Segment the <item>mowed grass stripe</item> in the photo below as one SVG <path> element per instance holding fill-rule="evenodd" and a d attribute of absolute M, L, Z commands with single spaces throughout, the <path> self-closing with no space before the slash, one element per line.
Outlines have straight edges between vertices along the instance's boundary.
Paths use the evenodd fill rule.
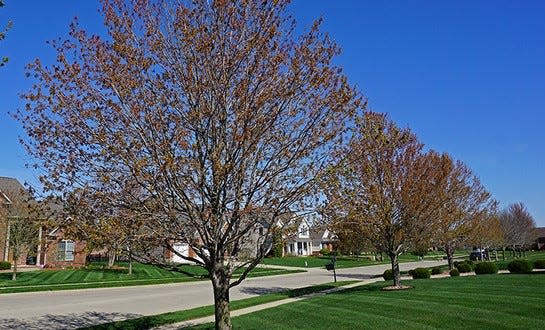
<path fill-rule="evenodd" d="M 447 309 L 443 308 L 443 304 L 437 303 L 430 303 L 424 300 L 412 299 L 412 297 L 395 297 L 390 296 L 386 297 L 375 297 L 371 302 L 367 301 L 366 297 L 351 300 L 349 305 L 343 304 L 342 300 L 336 300 L 330 304 L 334 306 L 345 305 L 344 307 L 352 308 L 358 311 L 365 311 L 369 314 L 373 314 L 380 315 L 386 318 L 390 318 L 397 313 L 405 315 L 403 323 L 404 327 L 411 326 L 409 327 L 420 328 L 426 326 L 430 326 L 434 327 L 441 326 L 443 319 L 450 314 L 455 317 L 468 312 L 475 312 L 475 309 L 457 305 L 451 306 Z M 482 315 L 489 310 L 478 310 L 476 312 Z M 442 317 L 438 319 L 435 311 L 440 311 Z"/>
<path fill-rule="evenodd" d="M 505 294 L 504 291 L 500 294 L 489 294 L 480 292 L 464 293 L 460 293 L 449 291 L 443 291 L 440 295 L 434 294 L 415 294 L 414 296 L 426 301 L 432 302 L 443 303 L 445 298 L 451 299 L 461 305 L 466 306 L 473 306 L 477 303 L 488 300 L 497 302 L 499 298 L 502 302 L 497 306 L 501 307 L 510 308 L 504 302 L 508 301 L 516 304 L 532 306 L 539 305 L 545 305 L 545 297 L 528 297 L 527 294 L 531 293 L 531 291 L 527 292 L 525 296 L 522 292 L 518 292 L 515 294 Z"/>
<path fill-rule="evenodd" d="M 174 270 L 167 270 L 156 266 L 134 263 L 132 276 L 127 274 L 127 263 L 118 263 L 114 269 L 104 269 L 105 263 L 95 262 L 85 268 L 56 270 L 50 269 L 19 273 L 16 281 L 11 281 L 11 273 L 0 273 L 0 294 L 19 292 L 89 288 L 123 286 L 152 284 L 173 283 L 205 279 L 201 274 L 206 274 L 206 270 L 199 266 L 185 265 L 179 267 L 184 273 Z M 265 270 L 257 268 L 250 272 L 250 276 L 265 276 L 275 274 L 285 274 L 294 272 L 287 270 L 269 269 Z"/>
<path fill-rule="evenodd" d="M 278 309 L 282 312 L 274 315 L 274 323 L 271 324 L 271 315 L 267 313 L 268 309 L 245 316 L 245 321 L 241 324 L 238 323 L 238 318 L 233 318 L 233 328 L 246 329 L 305 329 L 309 328 L 318 329 L 362 329 L 364 324 L 361 320 L 363 317 L 367 323 L 370 319 L 374 319 L 377 324 L 382 324 L 386 321 L 391 321 L 390 316 L 373 313 L 365 313 L 365 311 L 349 309 L 343 307 L 337 308 L 331 305 L 327 313 L 320 312 L 323 305 L 312 302 L 314 298 L 299 302 L 286 304 L 274 309 Z M 393 320 L 392 325 L 401 328 L 405 327 L 409 324 L 412 324 L 414 328 L 425 329 L 425 325 L 419 322 L 410 322 L 399 320 Z M 210 328 L 211 324 L 196 327 L 196 329 L 206 328 Z M 309 315 L 309 317 L 302 317 L 302 315 Z M 265 327 L 259 326 L 265 324 Z"/>
<path fill-rule="evenodd" d="M 372 303 L 365 306 L 365 297 L 359 300 L 353 300 L 349 306 L 360 306 L 360 308 L 367 309 L 371 312 L 385 316 L 392 315 L 396 313 L 400 313 L 407 316 L 404 318 L 414 323 L 421 321 L 436 327 L 441 327 L 446 319 L 458 320 L 461 315 L 463 319 L 472 323 L 478 323 L 484 320 L 483 324 L 496 327 L 500 326 L 512 317 L 523 318 L 528 318 L 520 315 L 501 315 L 501 318 L 496 317 L 497 311 L 478 307 L 478 305 L 473 304 L 469 306 L 460 304 L 450 304 L 445 308 L 444 302 L 431 302 L 428 300 L 417 299 L 422 297 L 414 297 L 410 296 L 402 297 L 393 297 L 375 297 Z M 339 301 L 331 304 L 332 306 L 339 305 Z M 450 297 L 444 296 L 448 299 Z M 529 318 L 530 321 L 534 319 Z"/>
<path fill-rule="evenodd" d="M 394 298 L 390 297 L 385 298 L 375 297 L 372 303 L 366 302 L 365 299 L 359 300 L 344 300 L 334 299 L 326 304 L 333 307 L 328 308 L 333 316 L 329 318 L 329 322 L 336 321 L 334 315 L 343 315 L 341 319 L 357 315 L 359 318 L 363 317 L 361 313 L 368 315 L 374 315 L 377 320 L 387 321 L 389 326 L 396 327 L 419 329 L 430 327 L 442 327 L 445 321 L 451 319 L 461 326 L 467 321 L 489 327 L 500 327 L 505 321 L 496 319 L 491 311 L 484 309 L 455 305 L 445 309 L 443 304 L 438 303 L 430 304 L 425 301 L 423 301 L 401 297 Z M 312 308 L 299 309 L 299 313 L 311 313 L 313 309 L 318 310 L 324 309 L 321 304 L 313 304 Z M 404 315 L 403 320 L 390 319 L 398 313 Z M 462 315 L 463 322 L 458 323 Z"/>
<path fill-rule="evenodd" d="M 527 290 L 524 296 L 520 291 L 516 294 L 506 294 L 505 291 L 500 291 L 502 294 L 494 294 L 486 293 L 481 287 L 479 292 L 465 293 L 459 293 L 454 291 L 444 290 L 440 292 L 429 292 L 425 293 L 421 291 L 413 290 L 405 292 L 392 292 L 391 294 L 395 295 L 400 294 L 400 297 L 385 297 L 379 298 L 379 295 L 375 295 L 377 298 L 376 303 L 381 299 L 396 300 L 400 303 L 417 303 L 417 300 L 423 304 L 432 304 L 443 305 L 446 299 L 450 302 L 449 306 L 456 306 L 473 310 L 481 310 L 480 305 L 484 301 L 490 305 L 495 303 L 495 310 L 507 313 L 511 312 L 511 304 L 515 304 L 521 307 L 520 313 L 525 313 L 532 318 L 536 315 L 531 308 L 545 305 L 545 297 L 528 297 L 534 289 Z M 545 319 L 545 314 L 542 313 L 539 315 Z M 484 312 L 488 309 L 482 309 Z M 509 301 L 509 304 L 504 303 Z"/>
<path fill-rule="evenodd" d="M 420 318 L 415 318 L 408 320 L 391 320 L 392 312 L 398 311 L 397 306 L 392 306 L 388 304 L 381 304 L 386 308 L 379 313 L 378 314 L 374 308 L 366 308 L 357 300 L 340 301 L 336 299 L 332 299 L 330 303 L 331 309 L 331 315 L 336 322 L 345 322 L 345 320 L 349 318 L 351 319 L 350 323 L 353 324 L 354 317 L 361 319 L 363 313 L 376 318 L 377 322 L 388 320 L 397 328 L 398 326 L 402 328 L 412 327 L 420 329 L 430 328 L 427 324 L 423 323 Z M 305 301 L 308 310 L 320 310 L 322 303 L 318 300 L 310 300 L 309 302 Z M 406 311 L 413 312 L 421 312 L 420 308 L 403 306 Z M 361 324 L 361 320 L 360 322 L 356 322 L 356 324 Z M 325 318 L 323 322 L 328 322 Z M 349 314 L 344 313 L 346 310 Z"/>

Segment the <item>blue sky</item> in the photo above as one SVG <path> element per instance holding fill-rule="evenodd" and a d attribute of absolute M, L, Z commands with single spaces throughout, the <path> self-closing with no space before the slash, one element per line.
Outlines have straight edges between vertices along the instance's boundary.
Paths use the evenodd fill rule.
<path fill-rule="evenodd" d="M 367 1 L 297 0 L 289 7 L 301 26 L 308 26 L 314 17 L 324 16 L 324 28 L 344 51 L 336 62 L 343 67 L 350 80 L 368 97 L 371 110 L 389 113 L 400 126 L 409 126 L 429 148 L 450 153 L 470 166 L 503 207 L 517 201 L 524 202 L 540 226 L 545 226 L 545 1 L 387 1 Z M 38 57 L 50 64 L 54 55 L 45 41 L 65 36 L 72 17 L 78 16 L 82 26 L 95 33 L 103 32 L 97 2 L 91 0 L 75 1 L 7 0 L 6 7 L 0 10 L 0 26 L 11 19 L 14 24 L 7 37 L 0 45 L 0 56 L 10 56 L 10 64 L 0 69 L 0 176 L 10 176 L 35 184 L 37 173 L 24 167 L 27 157 L 17 141 L 22 132 L 18 124 L 7 114 L 22 105 L 18 95 L 29 88 L 31 81 L 24 76 L 24 65 Z"/>

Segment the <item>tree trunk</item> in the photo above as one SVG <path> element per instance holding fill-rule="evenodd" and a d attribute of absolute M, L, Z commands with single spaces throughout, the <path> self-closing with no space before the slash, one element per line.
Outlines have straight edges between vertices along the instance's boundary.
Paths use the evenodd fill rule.
<path fill-rule="evenodd" d="M 453 251 L 452 247 L 447 244 L 445 247 L 445 251 L 447 256 L 448 265 L 449 269 L 450 270 L 454 269 L 453 258 Z"/>
<path fill-rule="evenodd" d="M 132 249 L 128 248 L 128 275 L 132 275 L 132 255 L 131 250 Z"/>
<path fill-rule="evenodd" d="M 12 274 L 12 279 L 14 282 L 17 278 L 17 258 L 14 257 L 13 269 Z"/>
<path fill-rule="evenodd" d="M 114 265 L 116 254 L 115 250 L 111 249 L 113 250 L 108 251 L 108 268 L 110 268 Z"/>
<path fill-rule="evenodd" d="M 213 288 L 214 293 L 215 315 L 215 330 L 228 330 L 232 329 L 230 314 L 229 297 L 229 278 L 226 274 L 222 265 L 220 270 L 219 268 L 213 272 L 211 277 Z"/>
<path fill-rule="evenodd" d="M 502 247 L 502 260 L 505 261 L 505 247 Z"/>
<path fill-rule="evenodd" d="M 394 253 L 390 253 L 389 255 L 391 260 L 392 271 L 393 277 L 393 285 L 397 287 L 401 286 L 400 285 L 400 271 L 399 266 L 398 255 Z"/>

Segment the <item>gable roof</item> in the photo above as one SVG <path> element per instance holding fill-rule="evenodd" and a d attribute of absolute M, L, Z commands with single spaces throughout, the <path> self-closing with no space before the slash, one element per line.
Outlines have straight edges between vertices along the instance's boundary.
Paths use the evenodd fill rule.
<path fill-rule="evenodd" d="M 0 190 L 7 191 L 25 190 L 24 186 L 16 179 L 15 178 L 7 177 L 0 176 Z"/>
<path fill-rule="evenodd" d="M 534 230 L 534 234 L 536 239 L 541 237 L 545 237 L 545 227 L 536 227 Z"/>
<path fill-rule="evenodd" d="M 11 194 L 14 192 L 22 192 L 23 194 L 27 194 L 27 192 L 23 185 L 16 179 L 14 178 L 0 176 L 0 196 L 5 204 L 11 204 L 13 196 L 10 198 L 9 194 Z"/>

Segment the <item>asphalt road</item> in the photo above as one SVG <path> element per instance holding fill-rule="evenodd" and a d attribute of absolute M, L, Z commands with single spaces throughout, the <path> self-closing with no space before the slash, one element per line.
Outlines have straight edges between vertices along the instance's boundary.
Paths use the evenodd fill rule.
<path fill-rule="evenodd" d="M 26 293 L 0 294 L 0 329 L 72 329 L 84 326 L 137 317 L 187 309 L 213 304 L 212 288 L 209 281 L 125 287 Z M 309 268 L 308 272 L 255 278 L 250 278 L 231 290 L 231 301 L 275 291 L 301 287 L 329 282 L 333 281 L 333 274 L 323 269 Z M 377 265 L 364 267 L 337 269 L 337 280 L 361 280 L 383 272 L 390 265 Z M 430 267 L 444 264 L 444 261 L 421 261 L 401 264 L 401 270 L 407 270 L 419 267 Z"/>

